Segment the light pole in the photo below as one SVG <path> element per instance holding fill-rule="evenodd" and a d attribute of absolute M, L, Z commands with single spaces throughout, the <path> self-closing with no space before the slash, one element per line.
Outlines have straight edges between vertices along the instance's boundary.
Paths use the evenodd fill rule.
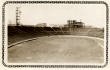
<path fill-rule="evenodd" d="M 20 7 L 16 7 L 16 26 L 20 26 L 20 16 L 21 14 Z"/>

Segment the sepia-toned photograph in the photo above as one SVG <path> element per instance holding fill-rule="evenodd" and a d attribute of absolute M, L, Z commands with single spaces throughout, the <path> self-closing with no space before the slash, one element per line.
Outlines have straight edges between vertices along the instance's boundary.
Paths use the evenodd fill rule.
<path fill-rule="evenodd" d="M 39 4 L 7 4 L 5 8 L 5 24 L 7 27 L 7 62 L 10 63 L 58 63 L 62 63 L 85 64 L 103 64 L 105 63 L 104 58 L 105 60 L 105 47 L 105 41 L 106 35 L 105 37 L 106 29 L 106 8 L 104 4 L 43 4 L 37 3 Z"/>

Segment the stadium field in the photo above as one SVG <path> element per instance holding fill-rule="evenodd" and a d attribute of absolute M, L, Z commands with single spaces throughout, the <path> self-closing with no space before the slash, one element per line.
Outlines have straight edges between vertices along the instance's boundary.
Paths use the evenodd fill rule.
<path fill-rule="evenodd" d="M 34 40 L 30 40 L 22 43 L 17 44 L 9 48 L 8 49 L 8 62 L 15 63 L 103 63 L 104 61 L 104 43 L 103 39 L 98 38 L 94 37 L 82 36 L 64 35 L 54 35 L 52 36 L 45 36 L 34 38 Z"/>

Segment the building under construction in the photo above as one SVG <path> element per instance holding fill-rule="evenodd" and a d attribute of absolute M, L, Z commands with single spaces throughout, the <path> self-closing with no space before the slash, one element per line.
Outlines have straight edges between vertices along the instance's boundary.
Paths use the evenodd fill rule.
<path fill-rule="evenodd" d="M 82 22 L 78 22 L 75 20 L 68 20 L 66 25 L 64 25 L 65 27 L 74 28 L 80 28 L 84 27 L 84 23 Z"/>

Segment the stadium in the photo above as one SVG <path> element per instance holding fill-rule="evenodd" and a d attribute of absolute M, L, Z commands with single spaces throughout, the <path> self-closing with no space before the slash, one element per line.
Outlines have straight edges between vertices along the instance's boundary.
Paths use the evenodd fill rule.
<path fill-rule="evenodd" d="M 43 24 L 39 24 L 36 26 L 26 26 L 20 25 L 10 26 L 9 24 L 8 29 L 8 45 L 9 43 L 8 52 L 8 61 L 12 63 L 28 63 L 26 62 L 33 63 L 103 63 L 104 61 L 104 34 L 104 30 L 99 28 L 94 28 L 85 26 L 84 23 L 80 22 L 76 22 L 75 20 L 68 20 L 67 23 L 69 24 L 67 24 L 62 27 L 49 27 L 45 25 L 47 24 L 41 23 Z"/>

